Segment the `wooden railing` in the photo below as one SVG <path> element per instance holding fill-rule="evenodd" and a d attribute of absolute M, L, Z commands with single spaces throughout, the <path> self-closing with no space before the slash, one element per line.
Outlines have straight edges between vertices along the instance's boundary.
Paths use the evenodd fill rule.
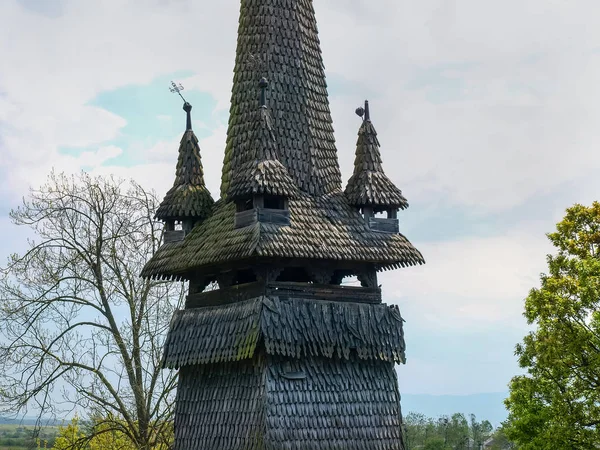
<path fill-rule="evenodd" d="M 372 231 L 375 231 L 389 233 L 399 233 L 399 224 L 398 219 L 388 218 L 378 218 L 371 217 L 369 220 L 369 225 Z"/>
<path fill-rule="evenodd" d="M 227 288 L 189 295 L 186 301 L 186 308 L 223 305 L 258 297 L 263 295 L 276 296 L 283 300 L 297 298 L 314 300 L 368 303 L 381 303 L 381 290 L 377 288 L 369 288 L 349 286 L 327 285 L 309 283 L 289 282 L 273 282 L 266 284 L 262 282 L 254 282 L 245 284 L 235 285 Z"/>
<path fill-rule="evenodd" d="M 184 239 L 186 234 L 184 230 L 171 230 L 169 231 L 165 231 L 164 236 L 164 243 L 175 242 L 180 241 Z"/>
<path fill-rule="evenodd" d="M 235 228 L 240 228 L 248 226 L 258 222 L 266 223 L 270 223 L 282 225 L 290 225 L 290 217 L 289 210 L 262 208 L 255 208 L 250 210 L 235 213 Z"/>

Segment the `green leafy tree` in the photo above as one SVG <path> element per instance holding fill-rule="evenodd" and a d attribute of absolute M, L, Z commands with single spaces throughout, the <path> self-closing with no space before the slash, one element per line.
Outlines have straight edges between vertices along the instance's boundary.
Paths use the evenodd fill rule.
<path fill-rule="evenodd" d="M 557 254 L 548 256 L 548 274 L 541 274 L 541 287 L 531 290 L 525 301 L 525 316 L 529 324 L 535 327 L 516 348 L 519 364 L 528 373 L 513 378 L 510 384 L 510 396 L 505 402 L 510 412 L 505 432 L 509 438 L 518 443 L 521 449 L 549 450 L 596 449 L 600 446 L 600 203 L 595 202 L 590 206 L 575 205 L 567 210 L 565 217 L 548 237 L 557 250 Z"/>
<path fill-rule="evenodd" d="M 59 433 L 55 440 L 53 449 L 57 450 L 76 450 L 87 448 L 83 443 L 85 435 L 81 432 L 79 424 L 80 420 L 76 415 L 66 426 L 59 427 Z"/>
<path fill-rule="evenodd" d="M 444 438 L 440 437 L 434 437 L 428 439 L 425 444 L 422 448 L 425 450 L 446 450 L 449 448 L 445 445 L 444 440 Z"/>
<path fill-rule="evenodd" d="M 105 428 L 96 430 L 100 435 L 117 429 L 135 449 L 148 450 L 168 440 L 177 374 L 161 369 L 162 347 L 173 311 L 181 305 L 184 293 L 183 284 L 139 278 L 143 266 L 160 245 L 162 227 L 152 219 L 159 203 L 154 196 L 135 183 L 81 174 L 71 177 L 52 173 L 45 185 L 32 191 L 19 208 L 10 213 L 15 224 L 29 228 L 34 236 L 24 254 L 11 256 L 6 267 L 0 270 L 0 413 L 22 413 L 31 407 L 47 416 L 65 417 L 65 412 L 73 410 L 86 411 L 89 417 L 104 417 Z"/>
<path fill-rule="evenodd" d="M 408 450 L 416 448 L 423 445 L 426 439 L 426 429 L 429 420 L 425 415 L 420 413 L 411 412 L 403 418 L 404 426 L 403 425 L 405 445 Z"/>
<path fill-rule="evenodd" d="M 469 442 L 469 424 L 463 413 L 455 413 L 447 421 L 445 432 L 445 441 L 448 447 L 458 450 L 467 450 Z"/>
<path fill-rule="evenodd" d="M 470 418 L 470 433 L 476 449 L 480 447 L 484 442 L 492 436 L 494 430 L 493 427 L 489 421 L 485 420 L 478 422 L 475 415 L 471 413 Z"/>

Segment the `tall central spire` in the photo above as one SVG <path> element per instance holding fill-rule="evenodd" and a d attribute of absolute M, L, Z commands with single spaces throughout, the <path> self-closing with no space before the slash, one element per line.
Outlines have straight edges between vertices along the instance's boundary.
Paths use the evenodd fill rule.
<path fill-rule="evenodd" d="M 258 82 L 263 77 L 269 80 L 268 101 L 276 143 L 281 153 L 281 161 L 300 189 L 309 194 L 318 195 L 341 189 L 341 178 L 336 150 L 318 34 L 312 0 L 244 0 L 241 4 L 237 49 L 229 124 L 222 179 L 221 194 L 225 195 L 235 170 L 232 162 L 247 150 L 249 128 L 256 110 L 256 104 L 259 97 Z"/>

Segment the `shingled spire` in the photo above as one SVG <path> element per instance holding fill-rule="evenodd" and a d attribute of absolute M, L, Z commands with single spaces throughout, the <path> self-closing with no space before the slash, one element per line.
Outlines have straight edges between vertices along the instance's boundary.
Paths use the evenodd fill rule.
<path fill-rule="evenodd" d="M 167 231 L 174 231 L 174 222 L 181 222 L 184 230 L 189 232 L 195 223 L 200 222 L 207 218 L 211 213 L 214 201 L 205 184 L 198 140 L 192 129 L 191 120 L 192 105 L 185 101 L 183 108 L 186 113 L 186 130 L 181 138 L 177 163 L 175 180 L 173 186 L 166 194 L 154 217 L 165 222 L 167 227 Z"/>
<path fill-rule="evenodd" d="M 266 195 L 290 197 L 296 193 L 298 189 L 287 170 L 280 161 L 280 157 L 273 131 L 272 120 L 266 105 L 265 91 L 268 86 L 267 80 L 263 78 L 258 84 L 261 89 L 261 101 L 252 118 L 250 134 L 250 139 L 245 144 L 243 151 L 237 154 L 232 162 L 232 172 L 234 176 L 229 186 L 228 197 L 234 200 L 248 198 L 254 195 Z"/>
<path fill-rule="evenodd" d="M 325 194 L 341 188 L 341 178 L 336 151 L 322 59 L 313 5 L 311 0 L 263 0 L 241 2 L 237 49 L 226 150 L 224 160 L 221 190 L 223 196 L 227 195 L 231 181 L 237 176 L 235 162 L 244 151 L 249 129 L 252 125 L 256 109 L 257 88 L 256 81 L 264 77 L 270 81 L 270 92 L 277 93 L 271 97 L 269 104 L 272 118 L 272 130 L 281 153 L 281 162 L 300 189 L 311 195 Z"/>
<path fill-rule="evenodd" d="M 353 175 L 349 180 L 345 192 L 350 204 L 362 208 L 371 208 L 375 213 L 387 210 L 391 212 L 407 208 L 409 204 L 403 194 L 386 175 L 383 170 L 381 157 L 379 149 L 380 145 L 375 128 L 370 120 L 369 102 L 365 100 L 365 107 L 357 109 L 356 113 L 364 119 L 358 133 Z"/>
<path fill-rule="evenodd" d="M 398 219 L 367 216 L 364 210 L 406 208 L 406 200 L 383 173 L 376 135 L 366 108 L 357 151 L 357 167 L 346 194 L 342 190 L 312 0 L 241 0 L 239 33 L 229 125 L 222 176 L 221 195 L 209 216 L 182 240 L 163 244 L 143 269 L 142 277 L 190 280 L 185 309 L 175 312 L 165 344 L 163 366 L 179 370 L 174 420 L 174 450 L 266 450 L 285 449 L 404 450 L 399 392 L 395 364 L 405 362 L 403 321 L 397 306 L 384 304 L 377 272 L 424 263 L 422 255 L 399 231 Z M 355 276 L 361 286 L 346 286 L 342 279 Z"/>

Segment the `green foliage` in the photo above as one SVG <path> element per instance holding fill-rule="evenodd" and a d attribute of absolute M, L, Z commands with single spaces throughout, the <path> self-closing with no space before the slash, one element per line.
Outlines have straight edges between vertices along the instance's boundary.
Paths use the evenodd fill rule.
<path fill-rule="evenodd" d="M 36 448 L 51 448 L 57 433 L 57 427 L 47 427 L 37 428 L 33 426 L 25 426 L 18 424 L 0 424 L 0 450 L 22 450 Z"/>
<path fill-rule="evenodd" d="M 55 441 L 54 450 L 137 450 L 138 446 L 134 443 L 134 439 L 130 436 L 127 424 L 114 417 L 100 418 L 95 418 L 86 423 L 81 422 L 79 418 L 75 417 L 64 427 L 59 427 L 59 434 Z M 169 430 L 169 436 L 164 436 L 159 439 L 152 439 L 159 442 L 147 450 L 168 450 L 169 447 L 173 440 L 173 429 L 171 425 L 167 427 L 155 427 L 155 429 L 164 428 Z"/>
<path fill-rule="evenodd" d="M 526 375 L 514 377 L 510 384 L 510 397 L 505 401 L 510 413 L 506 428 L 507 436 L 520 444 L 520 448 L 540 450 L 592 449 L 600 447 L 600 314 L 600 202 L 594 202 L 590 207 L 575 205 L 568 209 L 564 218 L 557 226 L 556 232 L 547 235 L 557 250 L 557 254 L 548 256 L 548 274 L 541 274 L 541 288 L 531 290 L 525 301 L 525 316 L 528 322 L 535 327 L 516 348 L 519 364 L 528 371 Z"/>
<path fill-rule="evenodd" d="M 479 422 L 474 415 L 469 415 L 469 421 L 462 413 L 456 413 L 451 416 L 444 416 L 436 419 L 427 417 L 422 414 L 410 412 L 404 419 L 404 437 L 406 450 L 422 449 L 427 450 L 470 450 L 479 448 L 479 443 L 483 444 L 492 434 L 493 428 L 490 422 L 486 420 Z"/>

